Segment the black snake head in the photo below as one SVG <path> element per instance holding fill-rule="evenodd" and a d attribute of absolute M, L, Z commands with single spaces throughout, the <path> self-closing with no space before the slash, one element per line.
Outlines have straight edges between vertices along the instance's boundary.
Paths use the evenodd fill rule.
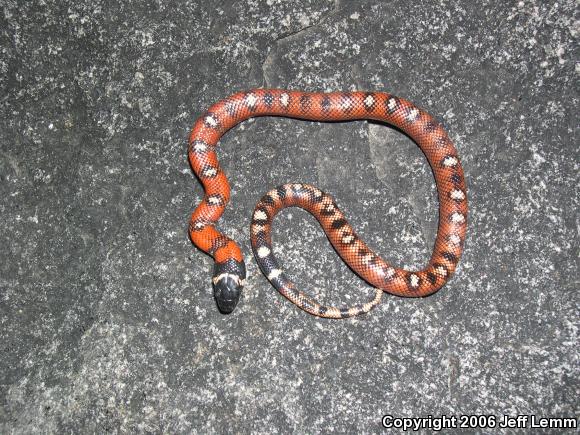
<path fill-rule="evenodd" d="M 219 309 L 222 313 L 227 314 L 231 313 L 236 306 L 239 300 L 243 286 L 243 284 L 239 277 L 231 274 L 224 274 L 214 279 L 213 284 L 214 292 L 214 296 Z"/>
<path fill-rule="evenodd" d="M 219 309 L 222 313 L 227 314 L 231 313 L 235 308 L 240 298 L 246 274 L 244 263 L 233 260 L 229 260 L 224 264 L 215 263 L 213 281 L 214 296 Z"/>

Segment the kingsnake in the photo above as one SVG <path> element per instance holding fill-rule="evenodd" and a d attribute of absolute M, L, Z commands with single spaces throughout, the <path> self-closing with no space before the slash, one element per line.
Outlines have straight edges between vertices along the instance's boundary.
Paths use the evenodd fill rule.
<path fill-rule="evenodd" d="M 239 92 L 211 106 L 207 112 L 196 121 L 189 138 L 189 160 L 205 191 L 204 198 L 192 214 L 189 230 L 192 243 L 214 258 L 213 285 L 215 299 L 221 312 L 230 313 L 237 305 L 246 276 L 246 270 L 241 251 L 237 243 L 217 230 L 215 224 L 222 215 L 230 197 L 230 187 L 216 156 L 216 146 L 222 135 L 237 124 L 251 117 L 264 116 L 280 116 L 317 121 L 341 121 L 367 119 L 382 121 L 395 126 L 410 136 L 424 152 L 435 176 L 439 202 L 439 224 L 433 252 L 427 267 L 420 271 L 409 271 L 394 267 L 380 258 L 357 236 L 332 198 L 315 187 L 304 184 L 286 184 L 270 191 L 264 195 L 256 207 L 251 225 L 251 245 L 260 268 L 279 292 L 303 310 L 316 316 L 331 318 L 345 318 L 368 312 L 379 303 L 383 291 L 405 297 L 420 297 L 434 293 L 445 284 L 455 270 L 462 251 L 466 232 L 468 207 L 463 172 L 456 150 L 442 126 L 434 118 L 405 99 L 381 92 L 354 92 L 312 93 L 274 89 L 256 89 L 245 92 Z M 280 268 L 273 253 L 271 238 L 271 227 L 274 216 L 282 209 L 291 206 L 299 206 L 311 213 L 320 223 L 330 241 L 343 260 L 361 277 L 377 289 L 374 298 L 367 303 L 343 308 L 323 306 L 297 289 Z"/>

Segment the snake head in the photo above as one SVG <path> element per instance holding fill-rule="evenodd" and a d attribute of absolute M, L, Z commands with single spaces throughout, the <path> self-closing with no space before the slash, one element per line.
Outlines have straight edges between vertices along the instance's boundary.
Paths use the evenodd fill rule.
<path fill-rule="evenodd" d="M 223 274 L 214 278 L 213 281 L 214 296 L 219 309 L 222 313 L 227 314 L 231 313 L 236 306 L 239 300 L 243 286 L 243 282 L 238 275 L 227 274 Z"/>
<path fill-rule="evenodd" d="M 219 309 L 222 313 L 227 314 L 231 313 L 235 308 L 240 298 L 246 274 L 245 265 L 241 262 L 237 262 L 230 259 L 227 263 L 223 264 L 216 263 L 214 269 L 214 275 L 212 280 L 214 292 L 214 296 Z"/>

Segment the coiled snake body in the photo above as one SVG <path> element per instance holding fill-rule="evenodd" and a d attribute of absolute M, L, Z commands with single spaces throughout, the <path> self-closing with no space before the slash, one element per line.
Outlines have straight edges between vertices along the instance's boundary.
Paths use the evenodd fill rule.
<path fill-rule="evenodd" d="M 434 249 L 428 265 L 421 271 L 409 271 L 392 266 L 374 253 L 356 234 L 331 197 L 313 186 L 302 184 L 286 184 L 270 191 L 264 195 L 256 207 L 251 224 L 251 245 L 260 268 L 281 294 L 310 314 L 331 318 L 345 318 L 367 312 L 379 303 L 383 291 L 406 297 L 419 297 L 434 293 L 445 284 L 455 270 L 462 251 L 466 231 L 467 207 L 466 188 L 462 168 L 455 148 L 441 125 L 428 114 L 405 99 L 381 92 L 358 92 L 312 93 L 274 89 L 256 89 L 237 93 L 213 105 L 194 125 L 189 142 L 189 158 L 192 168 L 203 184 L 205 196 L 192 215 L 189 230 L 193 243 L 214 258 L 213 287 L 218 308 L 225 313 L 233 311 L 239 299 L 246 275 L 245 264 L 238 244 L 217 230 L 215 224 L 221 216 L 230 197 L 230 189 L 226 176 L 219 165 L 216 153 L 217 143 L 223 134 L 241 121 L 258 116 L 283 116 L 318 121 L 342 121 L 364 119 L 383 121 L 397 127 L 409 135 L 424 152 L 435 176 L 439 202 L 439 223 Z M 288 206 L 299 206 L 310 212 L 318 220 L 333 246 L 345 262 L 361 277 L 377 289 L 374 298 L 366 303 L 347 308 L 328 307 L 320 304 L 296 288 L 282 270 L 273 254 L 271 235 L 272 220 L 278 211 Z"/>

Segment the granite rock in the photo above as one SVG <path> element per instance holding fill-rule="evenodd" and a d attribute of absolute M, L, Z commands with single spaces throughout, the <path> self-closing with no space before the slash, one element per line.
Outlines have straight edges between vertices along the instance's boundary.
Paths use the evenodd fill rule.
<path fill-rule="evenodd" d="M 380 433 L 382 415 L 410 417 L 466 414 L 572 416 L 579 414 L 578 185 L 578 19 L 575 1 L 408 1 L 249 0 L 214 2 L 0 0 L 0 351 L 0 433 L 91 433 L 116 432 L 223 433 L 227 432 Z M 424 156 L 410 139 L 385 126 L 364 121 L 326 124 L 278 118 L 250 119 L 221 140 L 221 162 L 232 183 L 232 199 L 220 227 L 244 248 L 249 276 L 242 300 L 233 315 L 220 315 L 211 294 L 211 259 L 193 247 L 187 236 L 188 218 L 203 193 L 187 162 L 187 135 L 194 121 L 210 104 L 237 91 L 256 87 L 278 87 L 308 90 L 384 90 L 408 98 L 442 121 L 459 150 L 469 189 L 470 212 L 467 245 L 456 275 L 438 294 L 420 300 L 385 296 L 381 305 L 367 316 L 348 321 L 330 321 L 309 316 L 281 297 L 258 270 L 249 247 L 249 221 L 255 202 L 271 187 L 288 182 L 309 182 L 332 194 L 362 238 L 393 264 L 418 269 L 429 259 L 437 224 L 437 203 L 432 175 Z M 289 209 L 276 219 L 275 246 L 278 257 L 299 286 L 327 302 L 349 304 L 369 298 L 373 292 L 339 260 L 314 219 L 300 209 Z"/>

